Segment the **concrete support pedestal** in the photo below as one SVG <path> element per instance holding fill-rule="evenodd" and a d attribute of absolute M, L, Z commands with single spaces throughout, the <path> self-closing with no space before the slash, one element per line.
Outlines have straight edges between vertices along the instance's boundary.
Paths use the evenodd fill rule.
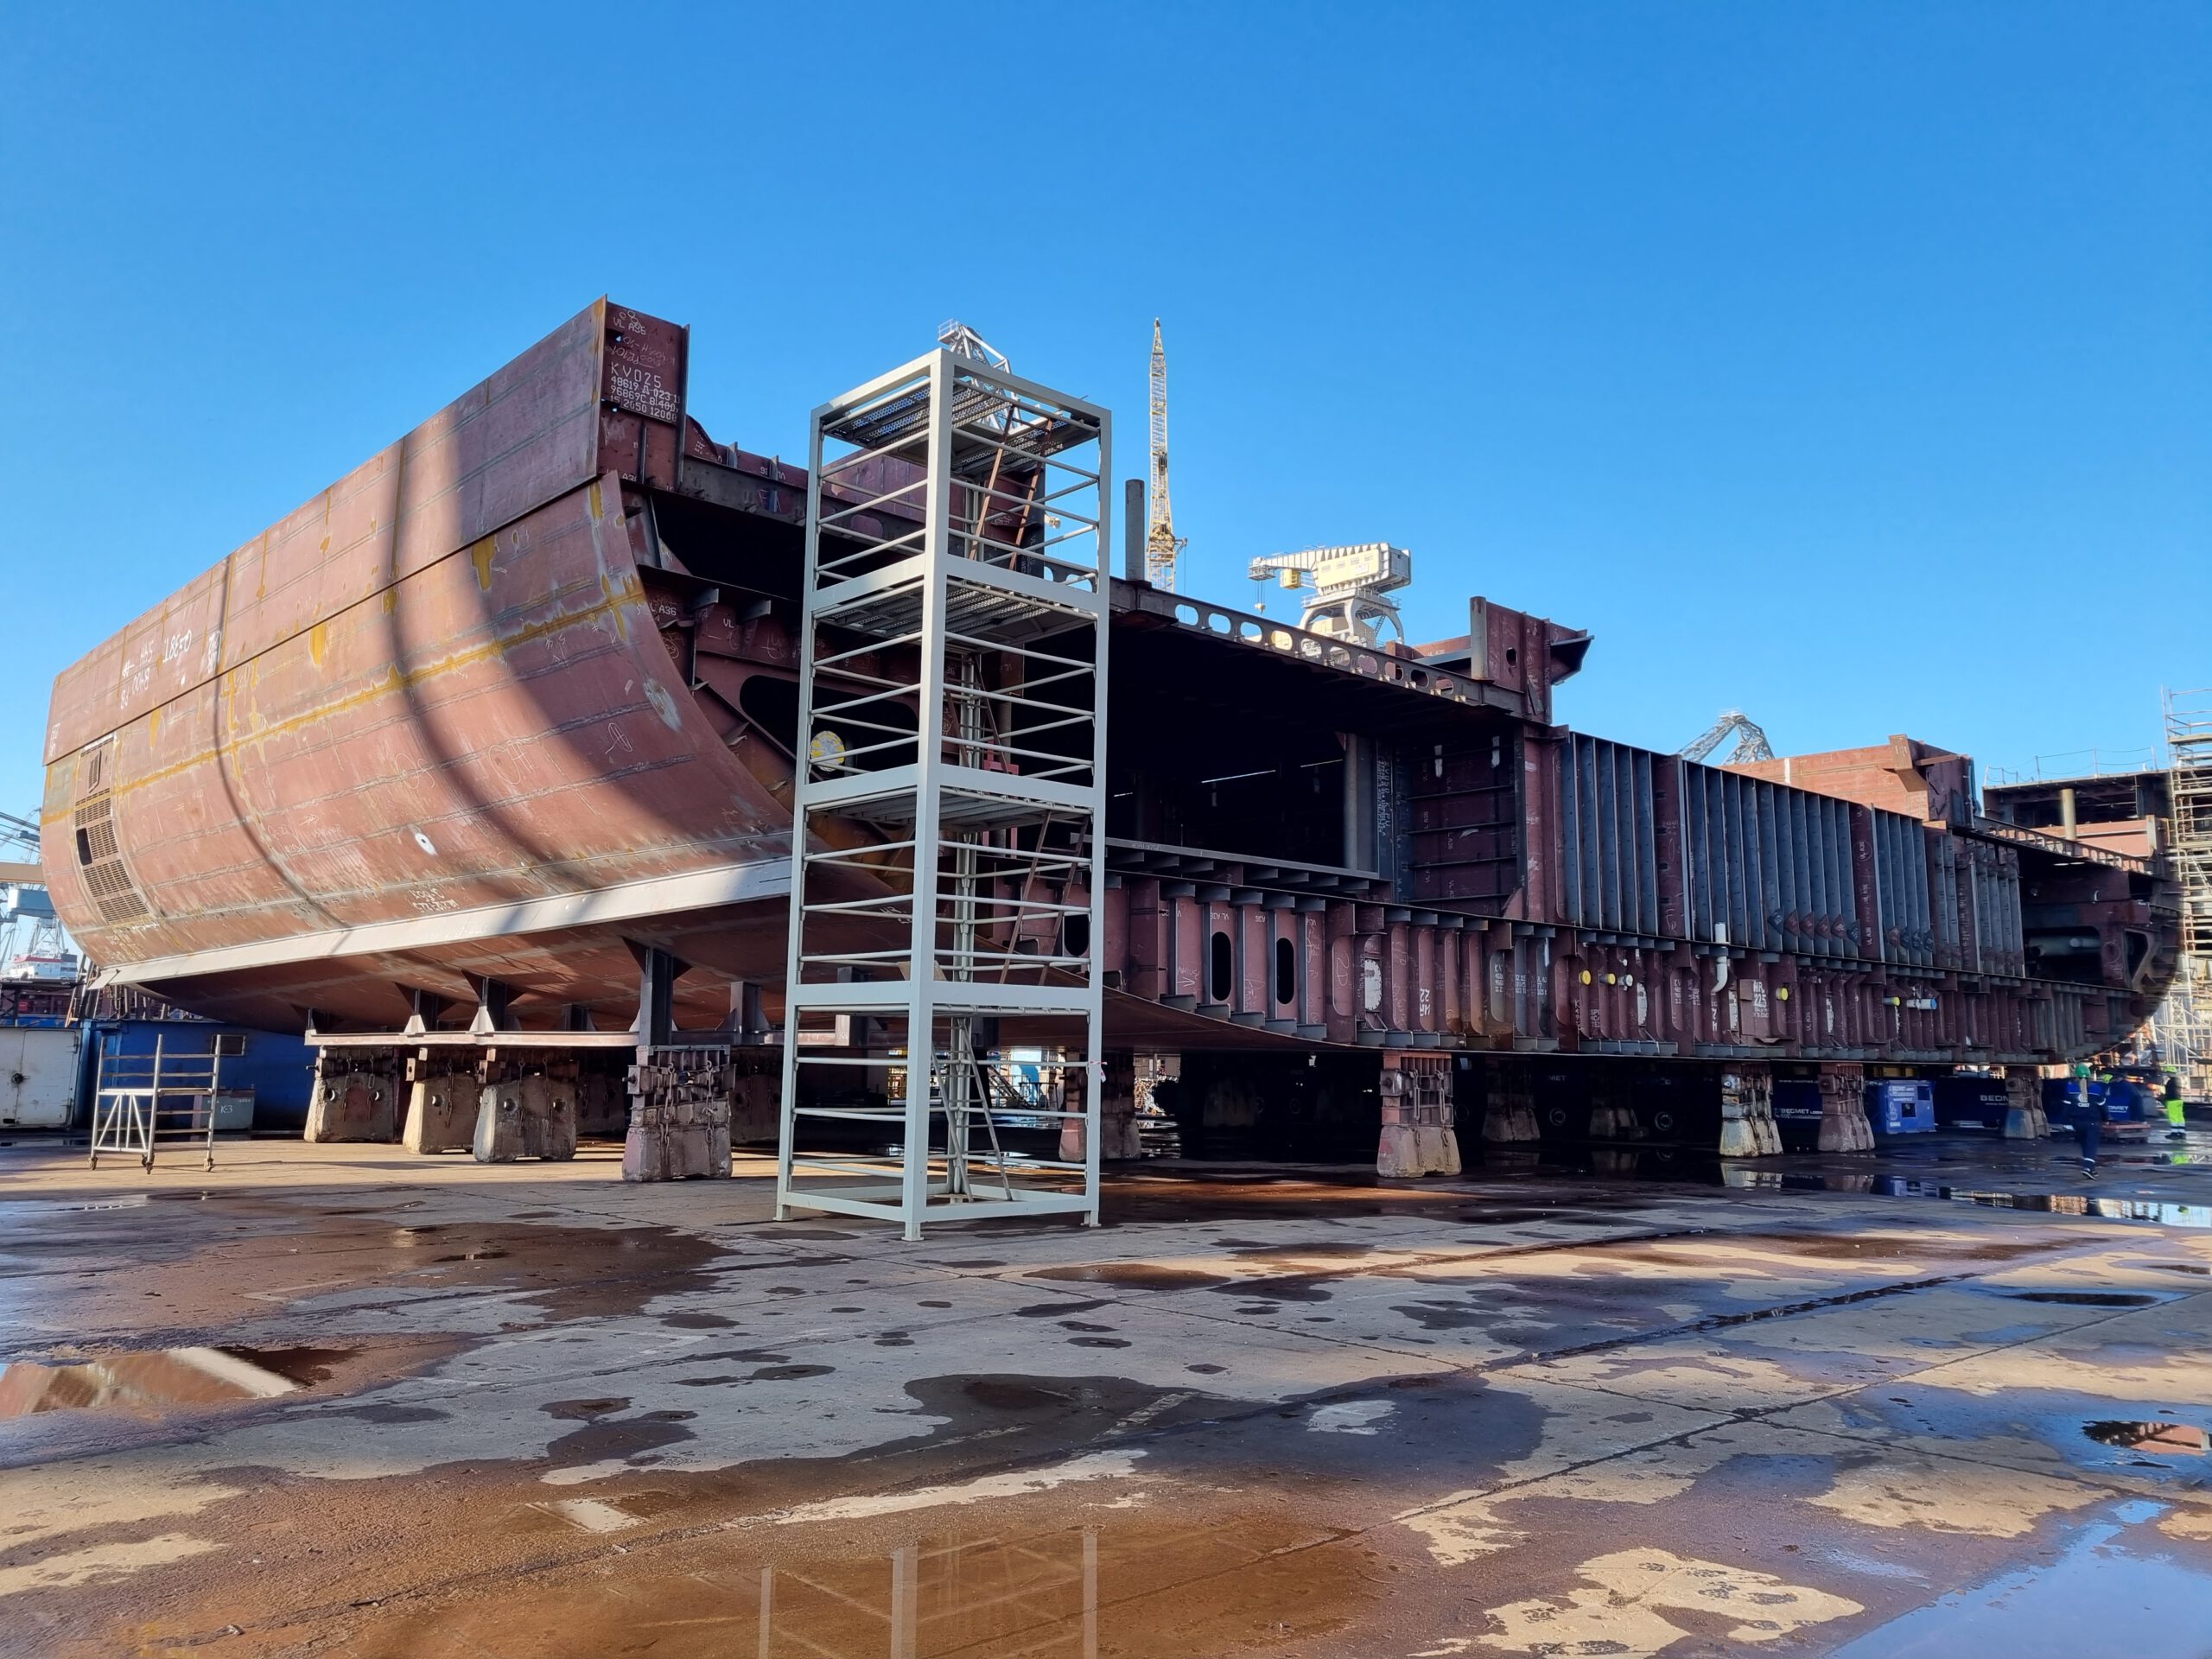
<path fill-rule="evenodd" d="M 1529 1065 L 1526 1060 L 1503 1059 L 1489 1062 L 1487 1103 L 1482 1130 L 1483 1141 L 1494 1144 L 1532 1143 L 1539 1141 L 1541 1134 L 1535 1109 L 1534 1082 Z"/>
<path fill-rule="evenodd" d="M 1382 1055 L 1382 1141 L 1376 1148 L 1376 1174 L 1458 1174 L 1460 1171 L 1460 1136 L 1451 1123 L 1451 1058 L 1447 1055 L 1413 1055 L 1389 1053 Z"/>
<path fill-rule="evenodd" d="M 1629 1079 L 1618 1064 L 1600 1063 L 1592 1070 L 1590 1084 L 1591 1109 L 1586 1135 L 1590 1141 L 1632 1141 L 1646 1138 L 1631 1103 Z"/>
<path fill-rule="evenodd" d="M 1378 1173 L 1385 1177 L 1460 1173 L 1461 1163 L 1452 1116 L 1451 1059 L 1449 1056 L 1393 1052 L 1385 1054 L 1381 1078 L 1382 1125 L 1377 1162 Z"/>
<path fill-rule="evenodd" d="M 482 1163 L 512 1161 L 526 1156 L 556 1161 L 574 1158 L 576 1147 L 576 1085 L 574 1081 L 535 1075 L 486 1084 L 480 1089 L 474 1141 L 474 1156 Z"/>
<path fill-rule="evenodd" d="M 2030 1068 L 2011 1068 L 2005 1072 L 2005 1082 L 2008 1102 L 2004 1132 L 2005 1138 L 2035 1140 L 2048 1138 L 2051 1130 L 2042 1102 L 2041 1078 Z"/>
<path fill-rule="evenodd" d="M 772 1073 L 742 1074 L 733 1078 L 729 1135 L 732 1144 L 776 1141 L 779 1131 L 779 1078 Z"/>
<path fill-rule="evenodd" d="M 1136 1118 L 1135 1056 L 1128 1052 L 1109 1052 L 1103 1057 L 1100 1112 L 1100 1159 L 1103 1163 L 1135 1160 L 1141 1155 Z M 1062 1120 L 1058 1156 L 1069 1161 L 1081 1161 L 1086 1155 L 1084 1121 L 1077 1116 Z"/>
<path fill-rule="evenodd" d="M 591 1071 L 581 1073 L 577 1079 L 577 1128 L 579 1135 L 612 1136 L 623 1134 L 626 1127 L 630 1105 L 622 1078 L 605 1071 Z"/>
<path fill-rule="evenodd" d="M 1719 1150 L 1722 1157 L 1741 1158 L 1778 1154 L 1782 1150 L 1778 1128 L 1773 1116 L 1771 1068 L 1763 1063 L 1732 1062 L 1724 1067 L 1719 1082 L 1722 1116 Z"/>
<path fill-rule="evenodd" d="M 327 1049 L 317 1062 L 304 1139 L 309 1142 L 369 1141 L 390 1143 L 398 1138 L 397 1105 L 401 1084 L 396 1065 L 340 1059 Z"/>
<path fill-rule="evenodd" d="M 661 1050 L 632 1068 L 631 1078 L 632 1114 L 624 1148 L 623 1179 L 632 1182 L 690 1179 L 728 1179 L 731 1174 L 732 1073 L 726 1050 Z"/>
<path fill-rule="evenodd" d="M 1822 1153 L 1854 1153 L 1872 1151 L 1875 1139 L 1865 1108 L 1864 1066 L 1855 1063 L 1824 1064 L 1821 1069 L 1821 1115 L 1817 1147 Z"/>
<path fill-rule="evenodd" d="M 475 1077 L 464 1073 L 420 1077 L 411 1084 L 410 1108 L 402 1141 L 407 1150 L 423 1154 L 474 1148 L 481 1086 Z"/>

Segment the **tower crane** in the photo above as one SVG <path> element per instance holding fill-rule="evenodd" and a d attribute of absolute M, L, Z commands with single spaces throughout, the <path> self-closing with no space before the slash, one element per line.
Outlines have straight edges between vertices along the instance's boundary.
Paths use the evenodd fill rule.
<path fill-rule="evenodd" d="M 1160 321 L 1156 317 L 1150 365 L 1150 488 L 1148 507 L 1149 527 L 1146 547 L 1146 577 L 1155 587 L 1173 590 L 1176 584 L 1178 557 L 1187 539 L 1174 535 L 1169 490 L 1166 365 Z"/>
<path fill-rule="evenodd" d="M 1680 757 L 1694 761 L 1704 761 L 1724 741 L 1733 734 L 1735 746 L 1719 765 L 1731 765 L 1775 759 L 1767 734 L 1739 709 L 1725 709 L 1713 725 L 1678 752 Z"/>
<path fill-rule="evenodd" d="M 1391 593 L 1408 587 L 1412 579 L 1411 554 L 1384 542 L 1324 547 L 1253 559 L 1248 575 L 1255 582 L 1276 578 L 1283 588 L 1303 592 L 1300 626 L 1316 633 L 1369 645 L 1379 644 L 1378 626 L 1386 624 L 1399 640 L 1404 639 L 1404 628 Z"/>

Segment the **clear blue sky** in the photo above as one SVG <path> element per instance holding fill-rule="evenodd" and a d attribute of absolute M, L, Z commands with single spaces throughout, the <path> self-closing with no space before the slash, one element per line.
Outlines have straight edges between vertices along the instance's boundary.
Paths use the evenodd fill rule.
<path fill-rule="evenodd" d="M 2009 3 L 918 8 L 422 8 L 27 7 L 10 17 L 0 109 L 0 465 L 10 626 L 0 660 L 0 806 L 35 801 L 47 689 L 55 671 L 601 294 L 695 326 L 694 409 L 719 438 L 796 456 L 812 404 L 926 347 L 943 318 L 966 319 L 1033 374 L 1115 407 L 1126 469 L 1141 460 L 1149 325 L 1162 315 L 1170 341 L 1179 527 L 1190 537 L 1188 588 L 1243 605 L 1249 556 L 1322 542 L 1388 538 L 1415 551 L 1414 637 L 1459 632 L 1471 591 L 1593 629 L 1598 642 L 1561 714 L 1586 730 L 1671 749 L 1731 704 L 1751 710 L 1785 753 L 1871 741 L 1903 729 L 2012 767 L 2065 751 L 2152 743 L 2160 683 L 2212 684 L 2212 7 Z"/>

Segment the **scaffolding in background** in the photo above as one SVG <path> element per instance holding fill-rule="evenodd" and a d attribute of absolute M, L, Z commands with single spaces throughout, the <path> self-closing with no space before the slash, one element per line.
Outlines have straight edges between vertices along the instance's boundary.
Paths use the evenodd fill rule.
<path fill-rule="evenodd" d="M 1105 410 L 1011 374 L 988 359 L 940 349 L 821 407 L 811 419 L 777 1215 L 798 1208 L 895 1220 L 915 1239 L 925 1217 L 1077 1212 L 1097 1221 L 1102 991 L 1092 943 L 1102 938 L 1110 417 Z M 1045 1112 L 1022 1095 L 1001 1039 L 1045 1047 L 1065 1079 L 1057 1107 Z M 999 1131 L 1014 1116 L 1047 1119 L 1062 1130 L 1058 1157 L 1015 1157 Z"/>
<path fill-rule="evenodd" d="M 2152 1022 L 2163 1059 L 2180 1071 L 2184 1092 L 2196 1098 L 2212 1096 L 2212 688 L 2163 693 L 2168 757 L 2171 823 L 2170 856 L 2179 887 L 2182 918 L 2181 962 L 2171 990 Z"/>

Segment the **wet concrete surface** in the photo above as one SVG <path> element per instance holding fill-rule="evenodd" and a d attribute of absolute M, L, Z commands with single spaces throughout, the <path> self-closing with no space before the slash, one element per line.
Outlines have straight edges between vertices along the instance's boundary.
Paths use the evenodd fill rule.
<path fill-rule="evenodd" d="M 1860 1159 L 1796 1159 L 1663 1174 L 1635 1161 L 1497 1160 L 1461 1180 L 1382 1183 L 1358 1172 L 1142 1166 L 1113 1181 L 1106 1229 L 999 1223 L 944 1230 L 913 1247 L 861 1224 L 772 1224 L 759 1160 L 735 1182 L 625 1188 L 604 1151 L 565 1166 L 485 1166 L 372 1147 L 255 1143 L 227 1150 L 218 1171 L 90 1172 L 62 1153 L 0 1152 L 0 1651 L 10 1654 L 911 1656 L 2000 1653 L 2212 1652 L 2212 1231 L 2182 1220 L 2212 1198 L 2212 1175 L 2190 1164 L 2116 1165 L 2087 1193 L 2050 1147 L 1945 1141 Z M 1935 1199 L 1925 1182 L 2044 1206 Z"/>

